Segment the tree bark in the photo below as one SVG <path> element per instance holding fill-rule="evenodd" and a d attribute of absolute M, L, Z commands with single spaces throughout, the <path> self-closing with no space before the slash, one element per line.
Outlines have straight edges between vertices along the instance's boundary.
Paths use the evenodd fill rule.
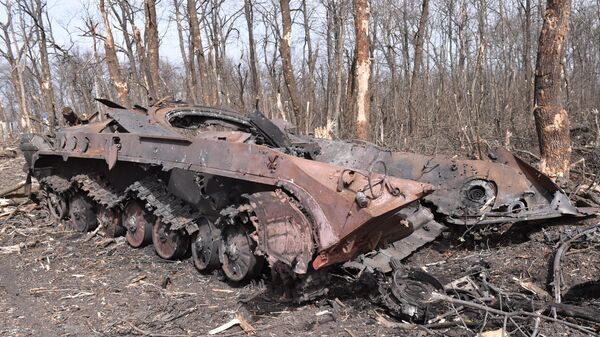
<path fill-rule="evenodd" d="M 161 84 L 159 68 L 159 45 L 157 21 L 156 8 L 156 0 L 145 0 L 144 2 L 146 19 L 144 37 L 146 41 L 147 51 L 147 57 L 150 74 L 152 81 L 150 87 L 151 94 L 155 100 L 159 100 L 161 97 Z"/>
<path fill-rule="evenodd" d="M 564 106 L 562 89 L 563 69 L 571 8 L 571 0 L 548 0 L 545 11 L 543 24 L 539 38 L 535 75 L 534 100 L 534 114 L 541 156 L 540 171 L 552 177 L 568 177 L 570 165 L 571 146 L 570 141 L 569 118 L 568 113 Z"/>
<path fill-rule="evenodd" d="M 20 55 L 23 51 L 17 51 L 17 56 L 13 51 L 13 42 L 16 42 L 13 26 L 11 5 L 10 7 L 10 1 L 6 3 L 7 20 L 5 24 L 0 24 L 0 28 L 2 29 L 4 41 L 6 49 L 0 52 L 0 53 L 8 62 L 10 66 L 11 80 L 12 85 L 19 104 L 20 115 L 19 124 L 21 130 L 25 132 L 32 132 L 31 120 L 27 106 L 27 102 L 25 98 L 25 90 L 23 81 L 22 68 L 20 62 Z M 26 40 L 30 39 L 26 36 Z M 12 39 L 9 30 L 12 34 Z"/>
<path fill-rule="evenodd" d="M 523 68 L 526 84 L 527 82 L 527 90 L 526 94 L 527 104 L 527 110 L 529 113 L 532 109 L 531 84 L 531 63 L 530 59 L 531 39 L 531 0 L 525 0 L 525 4 L 524 13 L 525 17 L 524 28 L 524 35 L 523 56 L 522 54 L 523 62 Z M 514 123 L 513 126 L 514 129 Z"/>
<path fill-rule="evenodd" d="M 150 89 L 154 87 L 147 56 L 146 55 L 146 49 L 143 42 L 140 30 L 135 24 L 132 24 L 133 36 L 136 47 L 136 51 L 141 70 L 143 70 L 144 84 L 145 89 L 147 98 L 152 97 L 153 99 L 155 98 L 152 93 Z M 150 100 L 148 98 L 148 103 Z"/>
<path fill-rule="evenodd" d="M 304 125 L 304 122 L 300 101 L 300 98 L 295 80 L 294 71 L 291 59 L 291 49 L 292 27 L 292 23 L 289 4 L 289 0 L 280 0 L 281 13 L 282 17 L 282 34 L 279 45 L 279 49 L 282 61 L 283 74 L 290 97 L 296 125 L 301 133 Z"/>
<path fill-rule="evenodd" d="M 245 15 L 247 26 L 248 31 L 249 53 L 249 65 L 251 76 L 252 89 L 254 108 L 258 109 L 259 104 L 260 100 L 260 80 L 257 67 L 256 49 L 254 37 L 254 29 L 253 29 L 255 22 L 254 23 L 253 7 L 252 0 L 244 0 L 244 5 Z"/>
<path fill-rule="evenodd" d="M 190 61 L 187 56 L 187 51 L 186 53 L 183 31 L 182 20 L 180 8 L 180 2 L 177 0 L 173 0 L 173 4 L 175 9 L 175 17 L 176 23 L 179 42 L 180 51 L 185 70 L 186 90 L 187 100 L 191 100 L 192 104 L 196 104 L 197 102 L 196 94 L 194 86 L 191 80 L 190 65 Z M 193 57 L 192 60 L 193 63 Z"/>
<path fill-rule="evenodd" d="M 116 53 L 110 22 L 104 0 L 100 0 L 99 5 L 100 10 L 103 17 L 106 34 L 104 42 L 105 55 L 110 77 L 118 96 L 119 103 L 124 106 L 129 106 L 130 104 L 128 96 L 128 84 L 124 79 L 122 75 L 118 59 Z"/>
<path fill-rule="evenodd" d="M 409 100 L 409 115 L 408 132 L 412 134 L 416 128 L 416 108 L 415 97 L 419 80 L 421 63 L 422 63 L 423 53 L 423 44 L 425 31 L 427 24 L 429 12 L 429 0 L 423 0 L 422 5 L 422 10 L 415 41 L 414 50 L 414 61 L 412 74 L 410 83 Z"/>
<path fill-rule="evenodd" d="M 327 123 L 332 125 L 332 130 L 336 135 L 340 136 L 340 119 L 343 114 L 342 109 L 343 75 L 342 71 L 343 65 L 343 61 L 344 43 L 346 31 L 346 21 L 348 13 L 346 0 L 342 0 L 337 4 L 331 0 L 328 4 L 332 15 L 333 35 L 335 57 L 334 61 L 335 67 L 334 84 L 332 92 L 333 96 L 333 105 L 331 113 L 328 117 Z"/>
<path fill-rule="evenodd" d="M 36 0 L 31 2 L 31 7 L 28 8 L 26 4 L 23 8 L 27 14 L 31 17 L 34 22 L 36 34 L 38 39 L 38 46 L 40 54 L 41 73 L 39 79 L 44 103 L 43 106 L 48 116 L 49 135 L 54 135 L 55 123 L 55 106 L 54 93 L 52 84 L 47 45 L 46 27 L 44 25 L 43 14 L 46 3 L 42 3 L 42 0 Z"/>
<path fill-rule="evenodd" d="M 355 52 L 355 70 L 354 75 L 356 86 L 356 133 L 358 139 L 367 140 L 369 135 L 369 82 L 371 69 L 370 64 L 370 59 L 369 20 L 369 7 L 368 0 L 354 0 L 353 6 L 354 8 L 354 19 L 356 39 Z"/>
<path fill-rule="evenodd" d="M 200 84 L 196 79 L 196 85 L 199 87 L 195 88 L 202 98 L 203 103 L 211 103 L 209 99 L 209 91 L 207 87 L 209 85 L 208 80 L 208 76 L 206 63 L 199 25 L 196 6 L 196 0 L 187 0 L 187 7 L 189 19 L 191 39 L 191 47 L 193 51 L 193 54 L 190 58 L 190 63 L 194 62 L 192 61 L 195 56 L 198 67 L 200 78 Z M 193 78 L 196 77 L 194 73 Z"/>
<path fill-rule="evenodd" d="M 308 73 L 305 80 L 307 82 L 308 96 L 306 114 L 306 121 L 305 125 L 307 130 L 311 127 L 311 122 L 314 117 L 315 106 L 316 102 L 315 85 L 315 70 L 316 60 L 318 53 L 318 47 L 317 52 L 313 52 L 312 42 L 310 29 L 309 16 L 306 1 L 302 1 L 302 8 L 304 23 L 305 40 L 307 56 Z"/>
<path fill-rule="evenodd" d="M 130 3 L 127 0 L 117 1 L 121 10 L 121 15 L 118 15 L 116 8 L 113 7 L 113 12 L 119 23 L 121 29 L 126 50 L 125 49 L 129 62 L 129 66 L 132 77 L 133 84 L 128 88 L 132 97 L 132 101 L 136 101 L 140 103 L 145 100 L 145 96 L 141 82 L 139 68 L 137 64 L 133 48 L 134 43 L 129 32 L 128 23 L 129 20 L 133 26 L 133 16 Z"/>

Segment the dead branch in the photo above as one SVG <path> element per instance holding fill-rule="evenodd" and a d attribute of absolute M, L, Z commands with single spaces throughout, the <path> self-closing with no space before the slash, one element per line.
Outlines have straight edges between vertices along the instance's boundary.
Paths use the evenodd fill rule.
<path fill-rule="evenodd" d="M 600 229 L 600 224 L 598 224 L 586 230 L 585 230 L 569 239 L 561 244 L 555 255 L 553 266 L 553 287 L 554 303 L 561 303 L 561 261 L 562 257 L 566 252 L 574 241 L 585 235 L 586 235 Z M 554 317 L 556 317 L 556 310 L 553 305 L 552 310 Z"/>
<path fill-rule="evenodd" d="M 96 229 L 90 233 L 88 235 L 83 241 L 83 242 L 87 242 L 91 240 L 98 232 L 103 227 L 102 225 L 98 225 Z"/>
<path fill-rule="evenodd" d="M 585 319 L 586 320 L 595 322 L 600 323 L 600 311 L 596 310 L 592 308 L 586 308 L 578 306 L 565 304 L 561 303 L 555 303 L 551 306 L 556 312 L 565 316 L 568 316 Z"/>
<path fill-rule="evenodd" d="M 508 312 L 490 307 L 489 306 L 472 302 L 453 298 L 446 295 L 434 292 L 431 298 L 434 302 L 436 300 L 441 300 L 449 303 L 461 305 L 499 315 L 510 317 L 524 316 L 541 319 L 558 323 L 583 332 L 591 336 L 600 336 L 592 330 L 592 328 L 572 323 L 559 319 L 535 313 L 521 310 Z"/>
<path fill-rule="evenodd" d="M 126 321 L 130 326 L 132 328 L 139 333 L 140 333 L 146 336 L 157 337 L 190 337 L 193 335 L 177 334 L 165 334 L 155 333 L 149 332 L 139 328 L 132 323 L 128 321 Z"/>
<path fill-rule="evenodd" d="M 14 210 L 12 210 L 9 214 L 8 212 L 4 214 L 0 215 L 0 217 L 7 215 L 7 217 L 5 220 L 5 222 L 9 220 L 16 214 L 19 212 L 21 212 L 20 208 L 31 201 L 32 200 L 28 199 L 16 206 Z"/>
<path fill-rule="evenodd" d="M 20 253 L 23 249 L 35 247 L 36 245 L 40 243 L 38 240 L 34 240 L 29 242 L 16 244 L 15 245 L 0 247 L 0 254 L 5 254 Z"/>

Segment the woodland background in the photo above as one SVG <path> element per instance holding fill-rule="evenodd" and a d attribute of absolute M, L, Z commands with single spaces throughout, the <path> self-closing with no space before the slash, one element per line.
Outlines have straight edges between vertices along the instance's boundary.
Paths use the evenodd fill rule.
<path fill-rule="evenodd" d="M 52 0 L 0 0 L 0 115 L 2 138 L 44 129 L 53 124 L 63 125 L 61 109 L 68 106 L 79 113 L 89 115 L 104 108 L 93 97 L 109 98 L 124 105 L 138 104 L 145 106 L 156 100 L 174 99 L 247 111 L 257 108 L 270 117 L 284 118 L 297 125 L 300 133 L 318 133 L 345 138 L 356 137 L 356 99 L 359 89 L 355 75 L 360 35 L 357 6 L 367 1 L 335 0 L 290 1 L 286 0 L 102 0 L 90 3 L 77 15 L 81 24 L 68 32 L 79 41 L 84 38 L 88 43 L 67 43 L 55 41 L 56 19 L 47 13 Z M 534 75 L 537 48 L 546 2 L 530 0 L 422 0 L 371 0 L 366 14 L 368 47 L 369 87 L 367 98 L 369 140 L 389 147 L 435 153 L 445 148 L 462 149 L 475 156 L 481 156 L 483 145 L 503 144 L 530 150 L 536 143 L 533 109 Z M 562 61 L 564 104 L 571 120 L 571 128 L 598 128 L 598 111 L 600 100 L 600 0 L 572 0 L 565 57 Z M 168 45 L 179 47 L 177 60 L 164 58 L 167 37 L 178 37 Z"/>

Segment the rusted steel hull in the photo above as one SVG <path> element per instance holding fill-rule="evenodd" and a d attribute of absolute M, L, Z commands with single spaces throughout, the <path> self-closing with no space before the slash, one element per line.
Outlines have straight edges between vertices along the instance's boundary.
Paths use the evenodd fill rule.
<path fill-rule="evenodd" d="M 256 272 L 263 257 L 272 265 L 282 264 L 299 275 L 334 264 L 351 260 L 358 255 L 411 235 L 416 229 L 407 214 L 400 211 L 433 191 L 429 184 L 307 159 L 294 150 L 282 132 L 265 119 L 246 120 L 228 115 L 225 122 L 218 120 L 210 110 L 198 123 L 196 114 L 184 115 L 185 110 L 152 109 L 147 113 L 118 109 L 109 113 L 110 120 L 60 129 L 55 140 L 33 144 L 37 137 L 26 137 L 24 148 L 29 147 L 28 157 L 30 173 L 41 179 L 59 174 L 65 182 L 86 173 L 104 177 L 113 188 L 106 190 L 121 201 L 105 205 L 97 197 L 101 211 L 117 214 L 135 201 L 153 212 L 152 238 L 158 255 L 170 259 L 182 257 L 191 241 L 199 255 L 206 251 L 205 247 L 218 247 L 226 273 L 237 281 Z M 137 247 L 147 243 L 147 226 L 139 226 L 140 221 L 133 221 L 135 226 L 127 226 L 129 219 L 125 215 L 123 221 L 130 245 Z M 178 124 L 205 123 L 207 117 L 212 126 L 206 130 L 195 130 L 193 135 L 169 124 L 175 117 Z M 203 244 L 202 240 L 222 240 L 204 230 L 199 232 L 198 219 L 206 219 L 223 236 L 222 243 Z M 100 185 L 84 178 L 86 183 Z"/>
<path fill-rule="evenodd" d="M 321 150 L 316 159 L 323 162 L 342 164 L 353 168 L 385 172 L 390 175 L 428 183 L 434 186 L 435 192 L 425 197 L 422 201 L 433 206 L 435 212 L 445 217 L 447 222 L 466 225 L 509 223 L 547 219 L 565 216 L 582 216 L 586 214 L 573 206 L 566 195 L 548 178 L 505 149 L 500 148 L 489 154 L 493 161 L 453 159 L 442 156 L 428 156 L 411 153 L 390 151 L 365 142 L 349 142 L 325 140 L 318 140 Z"/>

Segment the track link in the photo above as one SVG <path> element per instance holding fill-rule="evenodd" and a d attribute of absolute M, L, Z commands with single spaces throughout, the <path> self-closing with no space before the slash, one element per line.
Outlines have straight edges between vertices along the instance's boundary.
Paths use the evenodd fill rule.
<path fill-rule="evenodd" d="M 72 191 L 73 183 L 69 180 L 60 176 L 55 175 L 51 175 L 43 178 L 39 181 L 42 186 L 46 187 L 53 192 L 59 194 L 64 195 Z"/>
<path fill-rule="evenodd" d="M 127 193 L 135 196 L 146 203 L 146 206 L 155 216 L 160 217 L 163 222 L 169 224 L 172 230 L 185 229 L 190 235 L 199 229 L 194 221 L 202 215 L 181 200 L 170 193 L 163 182 L 156 177 L 151 177 L 135 182 L 127 188 Z"/>
<path fill-rule="evenodd" d="M 165 223 L 169 225 L 171 229 L 176 230 L 185 229 L 190 235 L 199 229 L 194 221 L 201 216 L 201 214 L 170 193 L 163 182 L 155 176 L 150 177 L 133 183 L 123 193 L 119 193 L 106 183 L 100 177 L 83 174 L 79 174 L 70 179 L 55 175 L 49 176 L 41 179 L 40 183 L 48 188 L 55 193 L 68 196 L 77 189 L 85 193 L 97 203 L 108 208 L 123 206 L 125 201 L 129 198 L 136 197 L 144 202 L 146 208 Z"/>
<path fill-rule="evenodd" d="M 119 205 L 122 203 L 126 196 L 125 194 L 120 194 L 105 183 L 98 177 L 93 177 L 85 174 L 81 174 L 73 177 L 71 180 L 76 185 L 98 204 L 105 206 L 110 209 Z"/>

